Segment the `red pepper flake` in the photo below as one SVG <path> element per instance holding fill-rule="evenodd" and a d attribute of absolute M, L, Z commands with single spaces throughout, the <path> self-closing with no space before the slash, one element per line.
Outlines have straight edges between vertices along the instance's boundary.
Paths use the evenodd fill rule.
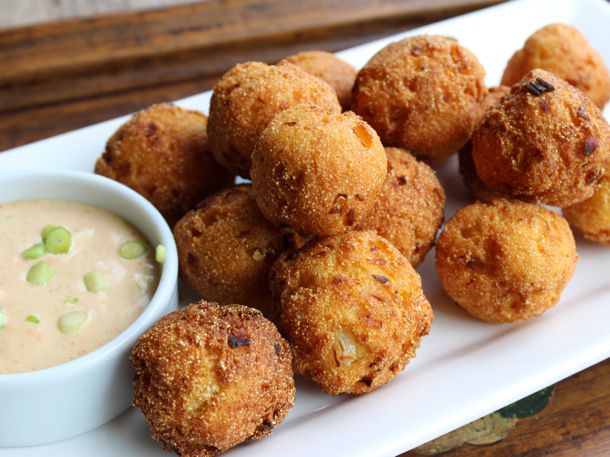
<path fill-rule="evenodd" d="M 355 213 L 353 209 L 350 209 L 346 214 L 344 220 L 344 225 L 351 227 L 355 222 Z"/>
<path fill-rule="evenodd" d="M 598 144 L 598 139 L 594 137 L 587 137 L 585 140 L 584 147 L 584 151 L 586 156 L 589 156 L 594 153 L 597 149 L 599 142 Z"/>
<path fill-rule="evenodd" d="M 246 337 L 240 337 L 233 335 L 229 335 L 228 339 L 228 343 L 231 348 L 234 348 L 242 346 L 249 346 L 250 344 L 250 339 Z"/>
<path fill-rule="evenodd" d="M 386 284 L 389 280 L 389 278 L 385 277 L 385 276 L 373 274 L 372 277 L 378 281 L 382 284 Z"/>

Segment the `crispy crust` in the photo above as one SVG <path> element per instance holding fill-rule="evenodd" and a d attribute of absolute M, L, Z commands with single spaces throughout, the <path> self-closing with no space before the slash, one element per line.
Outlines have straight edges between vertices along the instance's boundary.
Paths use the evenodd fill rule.
<path fill-rule="evenodd" d="M 274 118 L 261 136 L 252 156 L 252 183 L 254 195 L 263 214 L 275 224 L 290 227 L 298 232 L 326 235 L 344 232 L 352 229 L 364 218 L 382 189 L 387 167 L 385 151 L 375 131 L 358 116 L 351 112 L 332 113 L 317 107 L 302 105 L 285 110 Z"/>
<path fill-rule="evenodd" d="M 330 53 L 323 51 L 306 51 L 285 58 L 278 64 L 290 63 L 298 66 L 306 72 L 321 79 L 327 83 L 335 90 L 338 99 L 344 111 L 349 109 L 351 101 L 351 91 L 357 75 L 357 71 L 352 65 Z"/>
<path fill-rule="evenodd" d="M 105 153 L 96 161 L 95 172 L 125 184 L 144 196 L 161 212 L 171 227 L 183 215 L 205 197 L 233 183 L 234 176 L 222 168 L 214 159 L 209 149 L 206 131 L 207 117 L 199 112 L 187 110 L 170 104 L 160 104 L 145 108 L 117 130 L 107 143 Z"/>
<path fill-rule="evenodd" d="M 296 370 L 318 383 L 324 391 L 334 395 L 344 393 L 363 394 L 383 385 L 404 368 L 414 355 L 422 337 L 428 333 L 433 317 L 432 310 L 422 291 L 420 278 L 408 262 L 388 241 L 372 232 L 355 232 L 313 240 L 300 250 L 280 258 L 272 268 L 271 285 L 274 296 L 281 304 L 281 327 L 293 350 Z"/>
<path fill-rule="evenodd" d="M 458 152 L 459 167 L 459 171 L 462 176 L 464 184 L 472 195 L 477 199 L 483 201 L 487 201 L 497 197 L 502 197 L 501 193 L 490 190 L 486 184 L 481 180 L 477 174 L 475 165 L 472 156 L 472 142 L 470 139 L 463 148 Z M 490 87 L 488 94 L 484 99 L 479 108 L 479 116 L 477 124 L 482 120 L 486 111 L 497 103 L 502 97 L 510 92 L 510 87 L 506 86 Z"/>
<path fill-rule="evenodd" d="M 610 97 L 610 75 L 604 61 L 578 29 L 570 25 L 564 24 L 552 24 L 539 29 L 527 39 L 522 49 L 516 51 L 509 61 L 502 77 L 502 84 L 511 86 L 516 83 L 529 72 L 537 68 L 543 69 L 552 73 L 580 90 L 602 109 Z"/>
<path fill-rule="evenodd" d="M 198 208 L 185 215 L 175 226 L 174 232 L 179 254 L 181 276 L 188 285 L 200 293 L 205 299 L 223 304 L 238 303 L 254 307 L 263 311 L 267 317 L 274 318 L 275 313 L 267 283 L 268 274 L 272 264 L 281 253 L 297 244 L 302 242 L 298 236 L 275 226 L 266 220 L 260 212 L 252 194 L 251 186 L 243 185 L 231 188 L 214 195 L 202 202 Z"/>
<path fill-rule="evenodd" d="M 460 209 L 447 223 L 436 245 L 436 266 L 443 288 L 452 299 L 476 318 L 493 323 L 513 322 L 526 319 L 540 314 L 557 303 L 574 270 L 577 259 L 574 237 L 566 221 L 560 216 L 538 205 L 515 200 L 495 199 L 487 203 L 477 202 Z"/>
<path fill-rule="evenodd" d="M 150 426 L 152 436 L 167 450 L 171 450 L 184 457 L 210 457 L 226 450 L 248 439 L 258 439 L 269 434 L 284 418 L 292 406 L 295 394 L 290 347 L 273 325 L 256 310 L 240 305 L 220 305 L 201 301 L 165 316 L 140 338 L 132 350 L 131 363 L 135 372 L 133 405 L 141 409 Z"/>
<path fill-rule="evenodd" d="M 381 193 L 367 217 L 357 229 L 364 230 L 373 230 L 391 242 L 409 261 L 416 268 L 423 260 L 434 244 L 436 234 L 444 219 L 445 193 L 432 168 L 416 159 L 407 150 L 396 148 L 385 148 L 388 164 L 388 173 Z"/>
<path fill-rule="evenodd" d="M 472 53 L 449 38 L 438 36 L 415 36 L 388 45 L 380 51 L 360 70 L 353 90 L 352 109 L 363 117 L 379 134 L 384 145 L 404 148 L 432 163 L 439 163 L 460 149 L 470 137 L 477 117 L 477 107 L 486 95 L 484 80 L 484 69 Z"/>
<path fill-rule="evenodd" d="M 250 177 L 251 157 L 252 151 L 261 133 L 275 115 L 289 107 L 301 104 L 310 104 L 320 106 L 333 112 L 340 112 L 341 108 L 334 91 L 329 85 L 292 64 L 286 64 L 279 66 L 271 66 L 258 62 L 248 62 L 235 66 L 221 77 L 215 85 L 211 100 L 208 127 L 209 142 L 215 158 L 228 170 L 245 178 Z"/>
<path fill-rule="evenodd" d="M 610 245 L 610 171 L 607 164 L 606 172 L 600 187 L 596 193 L 590 198 L 584 201 L 564 209 L 563 214 L 573 228 L 579 231 L 586 238 L 592 241 Z"/>
<path fill-rule="evenodd" d="M 604 165 L 610 154 L 610 128 L 599 110 L 586 96 L 569 84 L 544 70 L 534 70 L 511 88 L 511 92 L 487 111 L 480 125 L 473 134 L 473 158 L 479 178 L 492 190 L 527 200 L 533 200 L 553 206 L 566 207 L 590 197 L 597 190 L 604 173 Z M 529 88 L 538 81 L 544 81 L 552 86 L 552 90 L 537 94 Z"/>

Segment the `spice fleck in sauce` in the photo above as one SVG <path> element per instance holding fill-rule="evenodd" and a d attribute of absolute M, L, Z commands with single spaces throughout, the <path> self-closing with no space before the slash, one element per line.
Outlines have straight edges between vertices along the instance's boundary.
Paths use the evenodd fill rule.
<path fill-rule="evenodd" d="M 148 304 L 157 287 L 160 269 L 154 258 L 155 252 L 136 228 L 117 216 L 105 210 L 74 202 L 50 200 L 27 200 L 0 205 L 0 375 L 34 371 L 54 366 L 82 356 L 100 347 L 114 338 L 136 320 Z M 143 243 L 144 249 L 129 243 L 121 252 L 121 247 L 128 241 Z M 50 235 L 53 226 L 61 227 Z"/>

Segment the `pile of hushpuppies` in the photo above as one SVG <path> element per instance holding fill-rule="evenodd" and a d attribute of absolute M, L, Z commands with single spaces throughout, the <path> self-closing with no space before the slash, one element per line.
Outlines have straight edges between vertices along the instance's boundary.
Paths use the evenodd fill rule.
<path fill-rule="evenodd" d="M 252 62 L 236 65 L 215 84 L 208 116 L 167 104 L 153 106 L 138 113 L 111 137 L 95 171 L 126 184 L 148 198 L 174 227 L 182 279 L 205 299 L 164 317 L 138 341 L 132 352 L 135 400 L 162 446 L 184 456 L 210 456 L 245 441 L 267 435 L 285 418 L 295 398 L 293 368 L 331 394 L 363 394 L 383 385 L 405 367 L 431 326 L 433 314 L 415 270 L 434 244 L 443 220 L 445 193 L 432 168 L 459 151 L 460 173 L 477 201 L 459 210 L 446 224 L 436 243 L 436 267 L 446 293 L 474 317 L 490 322 L 514 322 L 535 316 L 556 304 L 575 267 L 577 253 L 570 225 L 591 240 L 610 245 L 610 178 L 604 167 L 610 158 L 610 129 L 600 110 L 610 96 L 610 77 L 602 60 L 578 30 L 568 25 L 550 25 L 534 33 L 509 61 L 499 88 L 486 88 L 483 68 L 474 55 L 450 37 L 416 36 L 386 46 L 359 71 L 329 53 L 307 52 L 291 56 L 274 65 Z M 540 204 L 563 208 L 563 218 Z M 249 184 L 234 185 L 236 175 L 251 180 Z"/>

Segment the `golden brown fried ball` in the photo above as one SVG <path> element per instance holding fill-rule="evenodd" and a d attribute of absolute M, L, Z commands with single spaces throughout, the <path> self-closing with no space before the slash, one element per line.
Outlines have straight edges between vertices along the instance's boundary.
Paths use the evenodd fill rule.
<path fill-rule="evenodd" d="M 578 29 L 570 25 L 564 24 L 552 24 L 539 29 L 527 39 L 522 49 L 516 51 L 509 61 L 502 77 L 502 84 L 511 86 L 519 81 L 525 75 L 532 70 L 539 68 L 550 72 L 563 79 L 580 90 L 602 109 L 610 97 L 610 75 L 604 61 Z"/>
<path fill-rule="evenodd" d="M 208 198 L 196 209 L 186 214 L 175 226 L 174 233 L 179 255 L 181 276 L 188 285 L 200 293 L 205 299 L 218 302 L 222 304 L 239 303 L 261 309 L 268 317 L 273 318 L 274 314 L 267 279 L 271 265 L 280 254 L 299 241 L 292 234 L 273 225 L 263 217 L 253 197 L 251 186 L 243 185 L 223 191 Z"/>
<path fill-rule="evenodd" d="M 303 234 L 329 235 L 351 230 L 365 217 L 382 189 L 387 170 L 385 151 L 375 131 L 358 116 L 351 112 L 333 113 L 317 107 L 301 105 L 286 110 L 276 116 L 265 130 L 255 148 L 252 158 L 252 183 L 254 195 L 263 214 L 271 221 L 278 225 L 285 225 Z"/>
<path fill-rule="evenodd" d="M 152 437 L 165 449 L 173 451 L 183 457 L 210 457 L 227 450 L 248 439 L 258 439 L 271 434 L 273 430 L 285 417 L 292 406 L 295 394 L 290 348 L 272 323 L 264 318 L 259 311 L 240 305 L 221 305 L 200 301 L 172 313 L 160 320 L 138 340 L 131 353 L 131 363 L 135 372 L 133 405 L 139 408 L 150 425 Z"/>
<path fill-rule="evenodd" d="M 452 299 L 476 318 L 493 323 L 503 323 L 523 320 L 540 314 L 557 303 L 574 270 L 577 257 L 573 235 L 565 219 L 541 206 L 516 200 L 496 199 L 487 203 L 477 202 L 460 209 L 447 223 L 436 245 L 436 266 L 443 288 Z"/>
<path fill-rule="evenodd" d="M 437 232 L 443 221 L 445 193 L 433 170 L 426 164 L 417 160 L 407 150 L 396 148 L 385 148 L 388 162 L 388 172 L 383 189 L 366 219 L 357 228 L 363 230 L 373 230 L 391 242 L 409 261 L 414 268 L 422 262 L 434 243 Z"/>
<path fill-rule="evenodd" d="M 606 164 L 606 173 L 597 192 L 591 198 L 564 209 L 563 213 L 568 222 L 586 238 L 593 241 L 610 245 L 610 164 Z"/>
<path fill-rule="evenodd" d="M 208 127 L 209 142 L 215 158 L 227 169 L 245 178 L 250 177 L 251 157 L 252 151 L 261 133 L 275 115 L 289 107 L 301 104 L 317 105 L 334 112 L 340 112 L 341 108 L 334 91 L 329 85 L 292 64 L 273 66 L 258 62 L 250 62 L 242 64 L 238 64 L 222 76 L 215 86 L 211 100 Z"/>
<path fill-rule="evenodd" d="M 462 176 L 464 183 L 472 195 L 479 200 L 486 201 L 496 197 L 502 197 L 501 193 L 492 191 L 481 180 L 477 174 L 475 165 L 472 156 L 472 142 L 468 141 L 464 147 L 458 152 L 459 164 L 459 171 Z M 506 86 L 490 87 L 487 95 L 479 107 L 479 116 L 477 124 L 481 121 L 486 111 L 498 102 L 502 97 L 510 92 L 510 87 Z"/>
<path fill-rule="evenodd" d="M 280 320 L 283 333 L 291 344 L 297 371 L 314 380 L 328 393 L 335 395 L 343 393 L 363 394 L 383 385 L 404 368 L 414 355 L 422 337 L 428 333 L 433 317 L 432 310 L 422 291 L 420 277 L 400 252 L 386 240 L 372 232 L 353 232 L 313 240 L 300 250 L 279 259 L 271 270 L 271 286 L 275 297 L 281 304 Z"/>
<path fill-rule="evenodd" d="M 330 85 L 335 91 L 343 110 L 348 110 L 350 105 L 351 95 L 351 91 L 357 75 L 357 70 L 349 63 L 331 53 L 323 51 L 306 51 L 290 56 L 282 60 L 279 64 L 290 63 L 298 66 L 306 72 L 315 76 L 321 79 Z"/>
<path fill-rule="evenodd" d="M 586 96 L 569 84 L 544 70 L 534 70 L 512 88 L 510 93 L 487 111 L 481 123 L 474 133 L 472 153 L 478 176 L 492 190 L 526 200 L 533 200 L 550 205 L 566 207 L 590 197 L 597 189 L 604 173 L 604 164 L 610 155 L 610 127 L 599 110 Z"/>
<path fill-rule="evenodd" d="M 205 197 L 231 184 L 235 176 L 224 170 L 215 160 L 209 148 L 206 131 L 207 117 L 199 112 L 187 110 L 170 104 L 158 104 L 140 111 L 114 133 L 107 143 L 105 152 L 97 161 L 95 167 L 96 173 L 120 182 L 135 190 L 149 200 L 161 213 L 171 227 L 183 215 Z"/>
<path fill-rule="evenodd" d="M 438 163 L 459 150 L 471 136 L 477 117 L 477 107 L 487 93 L 484 81 L 484 69 L 472 53 L 451 39 L 439 36 L 416 36 L 390 44 L 377 53 L 359 72 L 353 91 L 352 109 L 363 117 L 379 134 L 384 145 L 401 147 L 432 163 Z"/>

